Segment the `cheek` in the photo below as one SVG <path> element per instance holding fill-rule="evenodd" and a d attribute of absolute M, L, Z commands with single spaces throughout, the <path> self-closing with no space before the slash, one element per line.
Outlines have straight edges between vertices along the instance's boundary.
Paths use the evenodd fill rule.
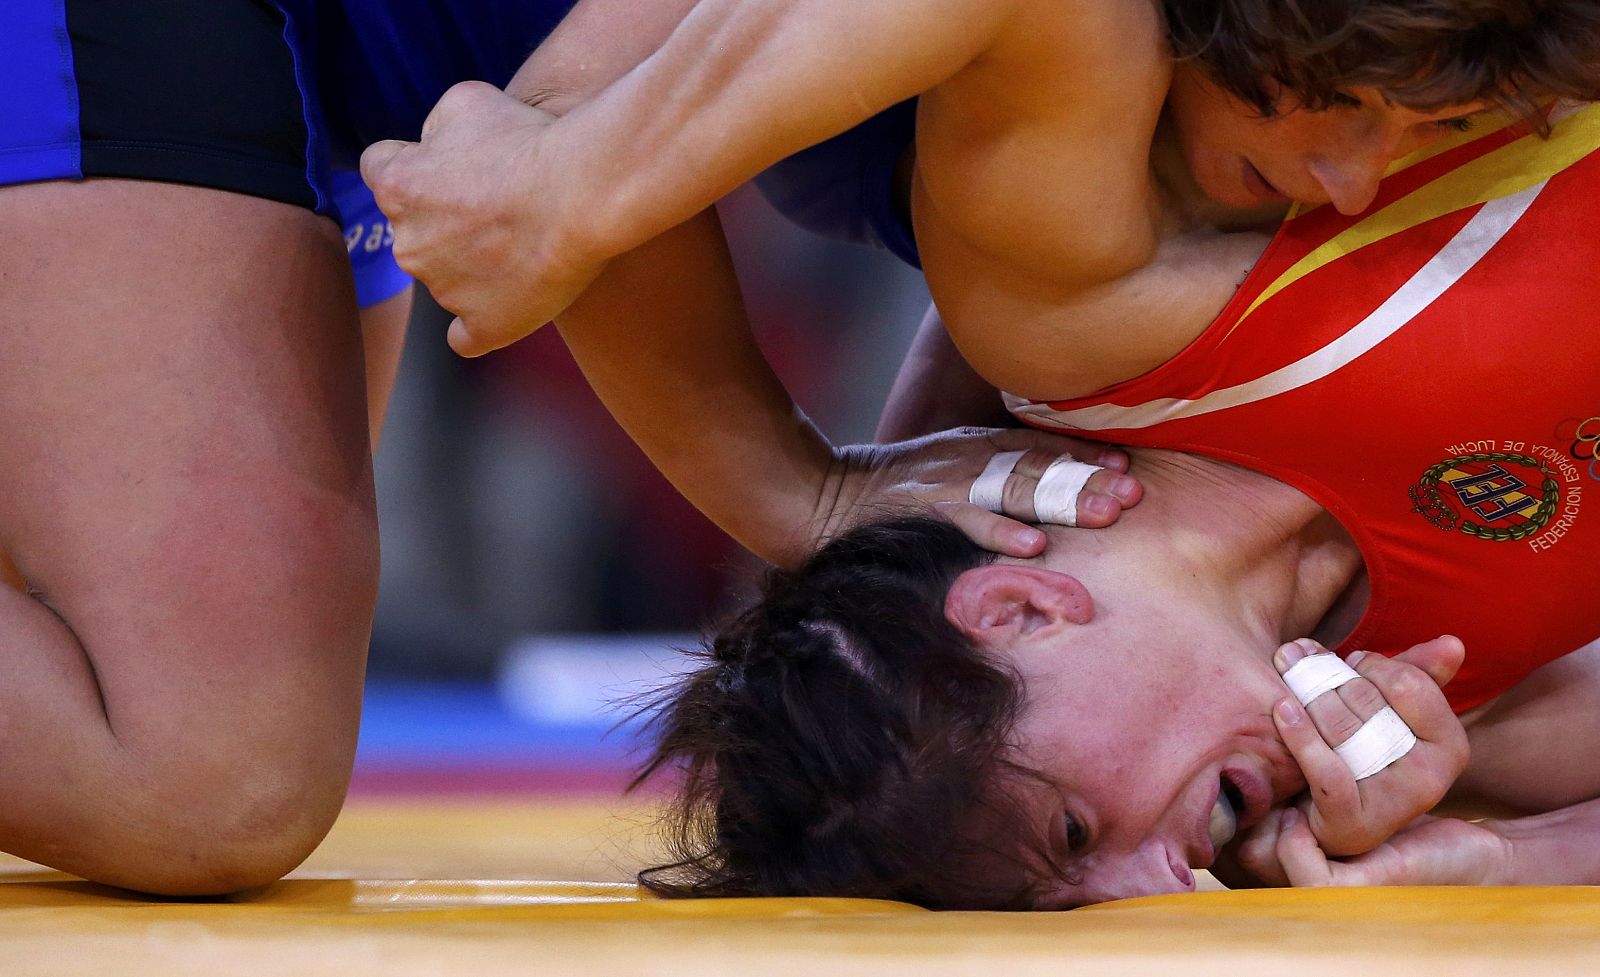
<path fill-rule="evenodd" d="M 1195 112 L 1181 112 L 1174 115 L 1177 131 L 1185 158 L 1191 170 L 1196 174 L 1218 168 L 1224 158 L 1231 154 L 1228 128 L 1222 118 L 1215 113 Z"/>
<path fill-rule="evenodd" d="M 1168 687 L 1148 685 L 1124 692 L 1119 698 L 1116 712 L 1105 725 L 1103 738 L 1118 750 L 1119 766 L 1159 768 L 1168 758 L 1183 752 L 1182 746 L 1196 737 L 1217 730 L 1221 715 L 1214 707 L 1195 696 L 1192 688 Z"/>
<path fill-rule="evenodd" d="M 1213 187 L 1229 170 L 1228 163 L 1233 158 L 1233 154 L 1225 143 L 1203 138 L 1186 145 L 1186 158 L 1191 174 L 1204 187 Z"/>

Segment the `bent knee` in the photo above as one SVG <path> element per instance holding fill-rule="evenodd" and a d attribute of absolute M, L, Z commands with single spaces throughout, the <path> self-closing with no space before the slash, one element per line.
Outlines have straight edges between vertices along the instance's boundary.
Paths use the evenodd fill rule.
<path fill-rule="evenodd" d="M 188 804 L 175 808 L 169 800 L 145 806 L 127 841 L 107 862 L 97 881 L 157 894 L 197 896 L 218 895 L 270 884 L 296 868 L 324 838 L 341 809 L 348 778 L 335 772 L 297 779 L 280 772 L 263 777 L 258 772 L 236 782 L 191 783 L 165 793 L 168 798 L 187 796 Z"/>

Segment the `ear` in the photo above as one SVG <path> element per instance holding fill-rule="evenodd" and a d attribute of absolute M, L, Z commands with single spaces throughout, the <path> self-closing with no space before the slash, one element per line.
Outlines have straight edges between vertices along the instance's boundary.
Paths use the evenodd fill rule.
<path fill-rule="evenodd" d="M 947 619 L 970 638 L 982 642 L 1029 635 L 1043 628 L 1064 624 L 1085 625 L 1093 618 L 1093 602 L 1087 590 L 1075 577 L 1043 568 L 996 563 L 967 570 L 954 581 L 946 597 L 945 612 Z"/>

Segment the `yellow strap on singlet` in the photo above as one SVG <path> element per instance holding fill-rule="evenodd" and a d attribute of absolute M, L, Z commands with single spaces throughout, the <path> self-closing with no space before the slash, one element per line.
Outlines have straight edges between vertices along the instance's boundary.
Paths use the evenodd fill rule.
<path fill-rule="evenodd" d="M 1361 220 L 1303 257 L 1264 289 L 1240 317 L 1234 328 L 1275 294 L 1314 271 L 1346 255 L 1445 214 L 1514 194 L 1543 182 L 1600 148 L 1600 102 L 1586 107 L 1556 122 L 1547 138 L 1532 133 L 1458 167 Z M 1451 139 L 1399 162 L 1390 172 L 1397 172 L 1467 141 Z M 1484 138 L 1475 132 L 1471 138 Z"/>

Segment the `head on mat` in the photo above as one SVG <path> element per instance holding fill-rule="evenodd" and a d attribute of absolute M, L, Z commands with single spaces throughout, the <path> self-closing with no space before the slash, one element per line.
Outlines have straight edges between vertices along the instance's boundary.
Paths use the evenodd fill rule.
<path fill-rule="evenodd" d="M 681 767 L 686 776 L 676 835 L 679 862 L 644 873 L 646 882 L 670 894 L 840 895 L 905 899 L 942 908 L 1060 908 L 1134 895 L 1187 890 L 1239 827 L 1257 823 L 1306 784 L 1270 719 L 1286 688 L 1271 660 L 1278 638 L 1261 630 L 1263 620 L 1311 631 L 1308 605 L 1327 605 L 1360 565 L 1357 559 L 1300 593 L 1286 586 L 1290 566 L 1253 541 L 1239 546 L 1238 558 L 1179 543 L 1158 517 L 1160 501 L 1116 532 L 1051 528 L 1052 544 L 1041 558 L 1015 560 L 984 552 L 939 520 L 908 519 L 865 527 L 832 542 L 802 569 L 772 575 L 765 597 L 714 638 L 704 666 L 663 702 L 660 747 L 650 767 Z"/>

